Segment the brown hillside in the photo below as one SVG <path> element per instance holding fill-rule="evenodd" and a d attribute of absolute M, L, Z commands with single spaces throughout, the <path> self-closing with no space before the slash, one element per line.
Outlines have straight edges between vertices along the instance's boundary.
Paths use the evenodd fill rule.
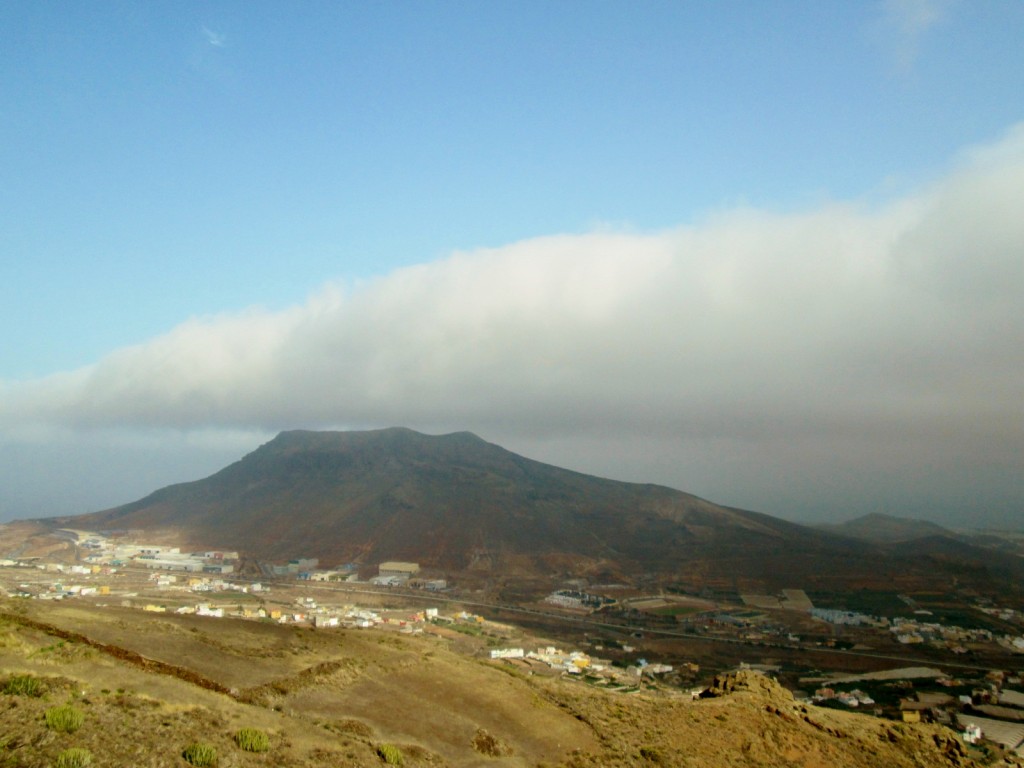
<path fill-rule="evenodd" d="M 374 563 L 391 559 L 410 560 L 451 573 L 470 569 L 538 575 L 586 573 L 615 577 L 648 574 L 670 580 L 699 574 L 710 579 L 724 578 L 753 589 L 805 583 L 823 573 L 865 584 L 915 570 L 913 563 L 890 557 L 874 545 L 810 529 L 761 514 L 728 508 L 667 487 L 607 480 L 532 461 L 464 432 L 434 437 L 396 428 L 365 432 L 285 432 L 237 462 L 206 479 L 164 488 L 138 501 L 99 513 L 48 521 L 55 525 L 97 529 L 175 530 L 185 543 L 198 547 L 224 546 L 263 560 L 313 555 L 326 564 L 347 562 Z M 936 576 L 934 563 L 922 563 L 916 570 L 930 580 Z"/>
<path fill-rule="evenodd" d="M 408 768 L 480 766 L 537 767 L 655 766 L 848 768 L 974 766 L 954 733 L 939 727 L 898 724 L 856 714 L 803 706 L 771 680 L 749 672 L 718 679 L 704 700 L 662 690 L 623 695 L 563 679 L 530 676 L 452 651 L 442 636 L 409 637 L 383 631 L 319 631 L 260 623 L 63 604 L 2 602 L 0 606 L 0 758 L 8 764 L 44 768 L 67 748 L 89 749 L 95 767 L 186 765 L 179 755 L 188 744 L 201 741 L 216 748 L 220 766 L 274 766 L 292 768 L 382 765 L 378 750 L 384 743 L 398 747 Z M 70 734 L 46 728 L 44 711 L 66 702 L 83 714 L 82 726 Z M 269 734 L 268 752 L 242 752 L 232 739 L 240 728 L 257 728 Z M 27 676 L 37 681 L 39 695 L 29 695 L 9 681 Z"/>

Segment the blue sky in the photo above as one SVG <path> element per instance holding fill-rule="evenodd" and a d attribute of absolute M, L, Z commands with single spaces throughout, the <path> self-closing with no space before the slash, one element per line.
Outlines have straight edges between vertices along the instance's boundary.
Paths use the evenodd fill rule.
<path fill-rule="evenodd" d="M 1024 446 L 1003 367 L 1022 318 L 982 290 L 1018 288 L 1020 245 L 1011 212 L 983 227 L 993 238 L 992 259 L 941 258 L 937 244 L 972 240 L 989 195 L 1017 192 L 1024 99 L 1024 4 L 892 0 L 885 2 L 603 3 L 9 3 L 0 8 L 0 322 L 5 330 L 0 367 L 0 453 L 9 466 L 0 518 L 110 506 L 167 483 L 215 470 L 284 427 L 357 428 L 402 424 L 426 430 L 472 429 L 488 439 L 582 471 L 667 483 L 722 501 L 799 519 L 879 511 L 984 520 L 1012 520 L 1024 498 L 1010 452 Z M 947 284 L 967 285 L 956 364 L 930 402 L 924 395 L 949 337 Z M 83 479 L 59 491 L 45 473 L 55 459 Z M 292 378 L 336 381 L 339 392 L 302 391 Z M 1007 348 L 979 352 L 971 334 L 998 336 Z M 810 407 L 804 385 L 820 374 L 823 402 Z M 850 391 L 848 382 L 867 369 L 883 383 Z M 667 309 L 698 283 L 703 290 L 685 298 L 700 314 Z M 908 286 L 932 285 L 898 317 Z M 775 301 L 766 300 L 747 279 L 770 288 L 780 272 Z M 936 454 L 936 433 L 963 420 Z M 671 333 L 674 323 L 701 329 L 701 338 Z M 650 282 L 677 286 L 676 294 L 650 294 Z M 1001 449 L 981 456 L 967 437 Z M 882 447 L 908 459 L 898 470 Z M 764 375 L 766 387 L 735 387 Z"/>

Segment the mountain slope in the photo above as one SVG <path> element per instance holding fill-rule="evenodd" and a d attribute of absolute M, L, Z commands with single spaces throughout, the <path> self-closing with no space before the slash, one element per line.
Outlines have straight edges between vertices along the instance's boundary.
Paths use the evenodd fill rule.
<path fill-rule="evenodd" d="M 878 513 L 870 513 L 840 524 L 824 525 L 818 527 L 832 532 L 875 543 L 893 543 L 935 536 L 956 537 L 955 533 L 937 524 L 925 520 L 909 519 Z"/>
<path fill-rule="evenodd" d="M 572 472 L 521 457 L 466 432 L 435 437 L 397 428 L 370 432 L 286 432 L 234 464 L 204 480 L 167 487 L 133 503 L 104 512 L 78 517 L 75 523 L 114 528 L 176 528 L 192 532 L 189 538 L 241 549 L 267 559 L 311 554 L 326 560 L 406 557 L 458 568 L 485 553 L 503 555 L 575 552 L 589 556 L 647 560 L 714 535 L 743 535 L 777 539 L 790 535 L 799 528 L 767 516 L 731 510 L 668 488 L 615 482 Z"/>
<path fill-rule="evenodd" d="M 138 501 L 99 513 L 49 521 L 53 524 L 98 529 L 173 530 L 187 546 L 231 548 L 263 560 L 316 557 L 326 564 L 408 559 L 445 572 L 518 574 L 523 576 L 586 575 L 602 580 L 641 576 L 718 583 L 749 590 L 806 584 L 825 575 L 868 584 L 887 581 L 894 570 L 913 571 L 905 562 L 897 564 L 877 546 L 796 525 L 766 515 L 724 507 L 667 487 L 619 482 L 585 475 L 527 459 L 465 432 L 431 437 L 401 427 L 367 432 L 285 432 L 237 462 L 206 479 L 164 488 Z"/>

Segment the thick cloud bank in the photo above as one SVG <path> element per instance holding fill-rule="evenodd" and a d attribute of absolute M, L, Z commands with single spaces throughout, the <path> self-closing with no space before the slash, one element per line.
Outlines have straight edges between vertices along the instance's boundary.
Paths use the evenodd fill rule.
<path fill-rule="evenodd" d="M 770 464 L 789 452 L 794 466 L 830 466 L 821 456 L 833 452 L 834 466 L 894 452 L 908 464 L 908 476 L 944 475 L 950 467 L 1015 474 L 1024 451 L 1024 129 L 1017 128 L 998 144 L 967 154 L 946 177 L 915 195 L 880 206 L 834 203 L 806 213 L 723 212 L 699 225 L 653 234 L 606 232 L 546 237 L 457 255 L 350 286 L 329 286 L 305 304 L 280 313 L 260 312 L 190 320 L 158 339 L 113 353 L 88 368 L 32 381 L 6 383 L 0 391 L 0 428 L 19 431 L 42 427 L 270 430 L 300 426 L 406 425 L 426 429 L 468 429 L 518 444 L 613 438 L 639 445 L 687 440 L 725 441 Z M 1020 504 L 1018 482 L 999 491 L 1009 504 Z"/>

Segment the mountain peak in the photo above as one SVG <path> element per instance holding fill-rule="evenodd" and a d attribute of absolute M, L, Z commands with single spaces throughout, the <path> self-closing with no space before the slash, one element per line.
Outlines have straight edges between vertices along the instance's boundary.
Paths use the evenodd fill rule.
<path fill-rule="evenodd" d="M 408 559 L 451 572 L 483 567 L 497 569 L 513 563 L 520 570 L 549 572 L 552 563 L 571 562 L 587 567 L 609 568 L 616 573 L 673 569 L 687 553 L 709 554 L 721 534 L 730 541 L 746 536 L 777 542 L 804 529 L 763 515 L 728 509 L 669 488 L 620 482 L 588 476 L 519 456 L 466 431 L 430 436 L 401 426 L 384 429 L 346 432 L 286 430 L 234 464 L 203 480 L 165 488 L 131 504 L 80 518 L 76 524 L 100 527 L 178 529 L 190 542 L 234 548 L 261 559 L 285 559 L 300 556 L 318 557 L 325 563 Z"/>
<path fill-rule="evenodd" d="M 470 442 L 480 444 L 487 443 L 471 432 L 463 431 L 439 435 L 429 435 L 404 427 L 389 427 L 374 430 L 352 431 L 317 431 L 300 429 L 283 431 L 264 446 L 292 448 L 298 447 L 314 449 L 334 448 L 342 449 L 347 447 L 381 445 L 424 445 L 432 443 L 455 442 Z"/>
<path fill-rule="evenodd" d="M 326 566 L 341 563 L 373 564 L 389 560 L 415 561 L 426 570 L 494 583 L 517 578 L 533 584 L 568 578 L 591 578 L 604 583 L 652 578 L 668 584 L 729 584 L 733 589 L 756 593 L 810 583 L 842 561 L 849 579 L 868 585 L 890 569 L 888 556 L 873 544 L 813 530 L 761 514 L 724 507 L 677 490 L 592 477 L 522 457 L 465 431 L 435 436 L 397 427 L 359 432 L 286 431 L 238 461 L 203 480 L 163 488 L 138 501 L 98 513 L 50 521 L 63 527 L 176 532 L 182 546 L 229 548 L 261 561 L 315 556 Z"/>

